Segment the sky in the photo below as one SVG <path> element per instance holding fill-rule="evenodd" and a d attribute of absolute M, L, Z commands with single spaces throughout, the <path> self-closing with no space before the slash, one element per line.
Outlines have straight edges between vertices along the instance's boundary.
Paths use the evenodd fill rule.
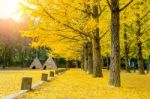
<path fill-rule="evenodd" d="M 15 20 L 20 20 L 20 15 L 17 11 L 17 9 L 19 6 L 18 2 L 23 0 L 0 0 L 0 19 L 4 19 L 11 18 Z"/>

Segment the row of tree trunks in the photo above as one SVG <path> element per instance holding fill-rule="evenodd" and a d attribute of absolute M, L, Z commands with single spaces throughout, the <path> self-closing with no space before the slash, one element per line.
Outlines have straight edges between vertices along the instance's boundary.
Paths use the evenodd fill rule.
<path fill-rule="evenodd" d="M 97 24 L 95 29 L 94 29 L 92 34 L 94 34 L 91 36 L 94 36 L 90 39 L 92 39 L 92 42 L 89 42 L 84 45 L 83 52 L 84 54 L 82 55 L 85 55 L 81 57 L 83 57 L 82 60 L 82 66 L 80 67 L 84 67 L 84 71 L 88 72 L 89 74 L 93 74 L 93 77 L 101 77 L 103 76 L 102 72 L 101 57 L 100 43 L 99 32 L 99 8 L 98 10 L 99 6 L 98 7 L 99 0 L 93 0 L 93 4 L 92 9 L 93 13 L 92 17 L 90 16 L 92 15 L 88 15 L 87 14 L 88 18 L 93 18 L 95 20 L 96 24 Z M 90 12 L 90 5 L 87 4 L 86 6 L 87 12 Z M 83 61 L 84 59 L 84 63 Z"/>
<path fill-rule="evenodd" d="M 11 48 L 7 46 L 5 46 L 3 51 L 2 54 L 2 60 L 1 61 L 3 65 L 3 69 L 5 69 L 5 67 L 11 65 L 12 63 L 12 55 L 13 53 Z"/>
<path fill-rule="evenodd" d="M 84 44 L 83 49 L 83 54 L 82 58 L 83 56 L 82 61 L 82 63 L 81 66 L 82 64 L 81 68 L 86 72 L 90 74 L 94 73 L 93 72 L 93 57 L 92 46 L 92 42 L 88 42 Z"/>
<path fill-rule="evenodd" d="M 93 40 L 92 42 L 88 42 L 84 44 L 83 49 L 83 54 L 82 58 L 83 56 L 82 61 L 81 68 L 86 72 L 90 74 L 93 74 L 94 77 L 102 77 L 102 70 L 101 66 L 102 66 L 100 59 L 101 58 L 100 55 L 100 48 L 99 50 L 100 46 L 99 48 L 99 43 L 97 43 L 97 40 Z M 97 54 L 98 52 L 99 54 Z"/>
<path fill-rule="evenodd" d="M 125 64 L 126 72 L 130 73 L 129 59 L 129 54 L 128 56 L 129 53 L 129 49 L 128 44 L 127 40 L 128 41 L 127 37 L 127 33 L 125 32 L 127 32 L 126 25 L 125 23 L 124 28 L 124 49 L 125 53 L 124 51 L 125 60 Z"/>
<path fill-rule="evenodd" d="M 89 66 L 89 55 L 88 57 L 89 52 L 89 48 L 87 47 L 89 47 L 88 42 L 88 40 L 84 43 L 83 47 L 82 58 L 82 64 L 81 62 L 82 66 L 81 66 L 85 72 L 88 72 Z M 87 14 L 85 15 L 85 19 L 88 21 L 91 17 L 90 13 L 89 15 L 90 11 L 90 5 L 86 2 L 89 2 L 89 0 L 86 0 L 85 3 L 85 7 Z M 87 39 L 89 38 L 85 38 Z"/>
<path fill-rule="evenodd" d="M 140 17 L 138 13 L 137 16 L 137 23 L 136 21 L 138 29 L 137 30 L 136 35 L 137 45 L 138 51 L 137 55 L 138 65 L 138 69 L 140 74 L 145 74 L 144 71 L 144 65 L 143 61 L 142 48 L 142 42 L 140 41 L 141 31 L 141 26 Z"/>
<path fill-rule="evenodd" d="M 100 54 L 98 54 L 96 53 L 100 53 L 100 48 L 99 50 L 100 46 L 99 48 L 99 42 L 98 44 L 96 40 L 93 42 L 88 42 L 84 44 L 83 49 L 83 53 L 84 53 L 82 57 L 84 57 L 82 61 L 82 63 L 83 67 L 82 67 L 84 71 L 90 73 L 88 74 L 93 74 L 94 77 L 101 77 L 102 73 L 101 75 L 102 71 L 99 71 L 103 69 L 101 68 L 100 68 L 102 64 L 101 63 L 99 59 L 100 59 Z M 95 64 L 95 67 L 92 66 Z"/>
<path fill-rule="evenodd" d="M 142 52 L 142 42 L 140 41 L 141 31 L 141 24 L 139 14 L 137 14 L 137 23 L 136 21 L 137 25 L 138 29 L 137 28 L 136 36 L 137 44 L 138 52 L 137 57 L 138 65 L 138 69 L 140 74 L 145 74 L 144 71 L 144 66 Z"/>

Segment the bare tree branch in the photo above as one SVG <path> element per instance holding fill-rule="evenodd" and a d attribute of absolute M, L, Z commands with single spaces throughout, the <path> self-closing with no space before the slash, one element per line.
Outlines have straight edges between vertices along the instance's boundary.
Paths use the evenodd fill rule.
<path fill-rule="evenodd" d="M 101 39 L 107 34 L 109 30 L 108 30 L 105 32 L 104 33 L 100 38 Z"/>
<path fill-rule="evenodd" d="M 58 31 L 59 32 L 60 31 L 64 31 L 68 29 L 62 29 L 52 30 L 45 28 L 41 27 L 43 28 L 40 28 L 41 30 L 46 31 Z"/>
<path fill-rule="evenodd" d="M 59 34 L 56 35 L 62 37 L 65 39 L 69 39 L 74 41 L 78 41 L 80 40 L 75 38 L 79 36 L 77 36 L 69 37 L 65 35 Z"/>
<path fill-rule="evenodd" d="M 67 24 L 63 23 L 55 18 L 48 12 L 46 11 L 48 10 L 44 9 L 43 10 L 50 18 L 63 25 L 68 28 L 73 30 L 73 31 L 81 34 L 88 37 L 92 38 L 92 36 L 86 33 L 82 32 L 79 30 L 78 30 L 71 26 Z"/>
<path fill-rule="evenodd" d="M 133 1 L 134 0 L 130 0 L 129 2 L 120 9 L 118 10 L 121 11 L 122 11 L 130 5 Z"/>
<path fill-rule="evenodd" d="M 73 27 L 65 23 L 64 23 L 57 19 L 52 16 L 39 2 L 38 4 L 42 9 L 45 13 L 46 14 L 53 20 L 57 22 L 58 23 L 62 24 L 63 25 L 69 29 L 70 29 L 79 34 L 81 38 L 86 39 L 84 38 L 88 38 L 88 37 L 92 39 L 93 37 L 94 36 L 87 32 L 88 33 L 86 33 L 76 29 Z M 37 1 L 38 1 L 39 0 L 37 0 Z"/>
<path fill-rule="evenodd" d="M 100 10 L 100 12 L 98 16 L 100 17 L 103 12 L 105 11 L 106 7 L 105 5 L 104 8 Z"/>
<path fill-rule="evenodd" d="M 141 36 L 145 33 L 150 31 L 150 27 L 149 29 L 145 29 L 142 31 L 141 32 Z"/>
<path fill-rule="evenodd" d="M 40 4 L 38 0 L 35 1 L 37 1 L 37 5 L 38 5 L 42 8 L 43 12 L 46 12 L 44 13 L 50 17 L 48 18 L 50 18 L 58 23 L 59 23 L 68 28 L 81 35 L 83 35 L 87 37 L 93 38 L 93 36 L 87 33 L 81 32 L 83 31 L 78 30 L 71 26 L 65 23 L 64 23 L 57 19 L 52 16 L 44 7 Z"/>
<path fill-rule="evenodd" d="M 109 1 L 110 0 L 106 0 L 109 7 L 112 12 L 112 6 Z"/>
<path fill-rule="evenodd" d="M 78 10 L 84 13 L 93 15 L 93 13 L 79 8 L 73 6 L 69 4 L 65 3 L 66 5 L 75 9 L 76 10 Z"/>
<path fill-rule="evenodd" d="M 142 42 L 140 43 L 150 42 L 150 39 L 147 39 Z"/>
<path fill-rule="evenodd" d="M 143 15 L 140 19 L 141 20 L 143 20 L 150 12 L 149 10 L 148 12 Z"/>

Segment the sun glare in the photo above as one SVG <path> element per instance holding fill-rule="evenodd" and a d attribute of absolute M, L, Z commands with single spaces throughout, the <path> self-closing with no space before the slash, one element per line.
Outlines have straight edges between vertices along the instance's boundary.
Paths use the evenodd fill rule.
<path fill-rule="evenodd" d="M 12 19 L 16 20 L 20 20 L 20 15 L 17 11 L 17 9 L 19 6 L 18 2 L 22 0 L 0 0 L 0 19 L 12 18 Z"/>

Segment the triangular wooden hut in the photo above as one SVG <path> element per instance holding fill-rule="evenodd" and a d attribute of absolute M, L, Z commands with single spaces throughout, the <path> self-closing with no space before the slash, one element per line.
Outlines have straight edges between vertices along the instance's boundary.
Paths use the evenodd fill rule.
<path fill-rule="evenodd" d="M 50 56 L 45 62 L 43 66 L 43 69 L 56 69 L 57 67 L 54 61 Z"/>
<path fill-rule="evenodd" d="M 42 68 L 42 65 L 39 59 L 36 57 L 33 61 L 30 66 L 31 69 L 38 69 Z"/>

